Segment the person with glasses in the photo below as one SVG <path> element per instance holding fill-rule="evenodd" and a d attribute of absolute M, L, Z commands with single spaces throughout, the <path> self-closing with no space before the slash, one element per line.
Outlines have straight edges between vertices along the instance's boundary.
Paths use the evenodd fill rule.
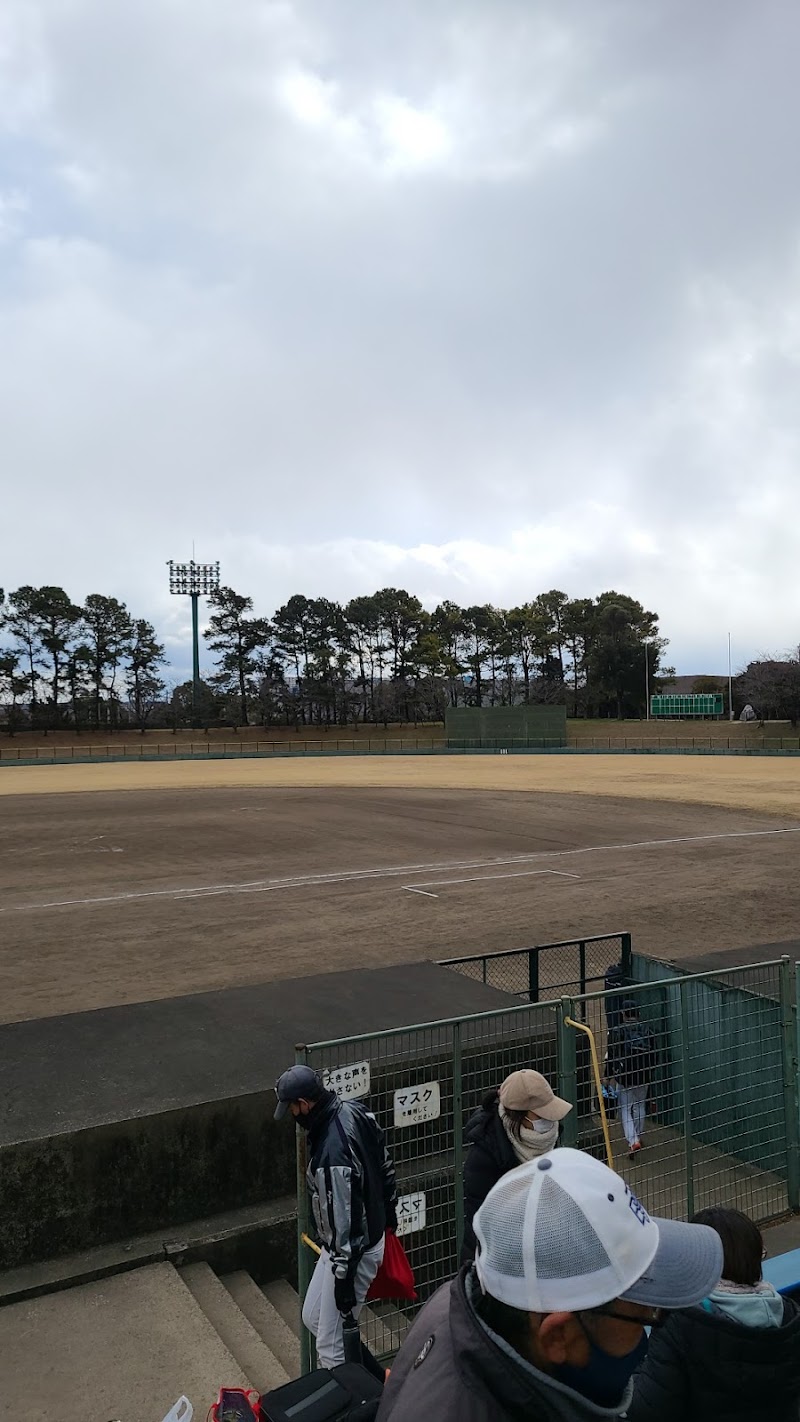
<path fill-rule="evenodd" d="M 628 1416 L 636 1422 L 698 1422 L 713 1418 L 717 1422 L 790 1422 L 800 1417 L 800 1307 L 790 1299 L 781 1297 L 762 1277 L 762 1262 L 766 1255 L 760 1230 L 748 1216 L 734 1209 L 715 1207 L 697 1212 L 693 1220 L 714 1230 L 721 1239 L 724 1255 L 721 1278 L 699 1305 L 671 1315 L 654 1338 L 634 1382 L 634 1397 Z"/>
<path fill-rule="evenodd" d="M 646 1328 L 658 1325 L 662 1311 L 699 1303 L 719 1279 L 723 1255 L 719 1234 L 706 1226 L 652 1218 L 619 1175 L 586 1153 L 565 1147 L 508 1170 L 494 1186 L 475 1215 L 476 1254 L 452 1282 L 442 1286 L 419 1314 L 395 1361 L 378 1412 L 378 1422 L 415 1422 L 432 1417 L 438 1422 L 590 1422 L 625 1416 L 632 1394 L 632 1377 L 647 1348 Z"/>

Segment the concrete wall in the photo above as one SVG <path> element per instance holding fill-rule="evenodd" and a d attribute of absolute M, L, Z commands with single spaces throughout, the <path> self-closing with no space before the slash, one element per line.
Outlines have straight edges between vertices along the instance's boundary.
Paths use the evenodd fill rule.
<path fill-rule="evenodd" d="M 0 1158 L 0 1268 L 9 1268 L 163 1228 L 165 1240 L 174 1237 L 182 1223 L 294 1192 L 295 1186 L 294 1132 L 273 1124 L 274 1093 L 260 1092 L 6 1146 Z"/>

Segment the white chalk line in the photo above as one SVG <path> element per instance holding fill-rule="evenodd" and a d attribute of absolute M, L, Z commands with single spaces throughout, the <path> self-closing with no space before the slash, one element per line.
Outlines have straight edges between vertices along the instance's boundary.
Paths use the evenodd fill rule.
<path fill-rule="evenodd" d="M 573 879 L 580 879 L 580 875 L 560 871 L 544 869 L 535 870 L 528 870 L 509 873 L 471 876 L 462 878 L 426 881 L 426 889 L 418 885 L 404 885 L 402 890 L 419 893 L 425 893 L 428 889 L 441 887 L 479 882 L 491 882 L 513 878 L 537 876 L 548 876 L 567 877 Z M 430 897 L 439 897 L 431 894 Z"/>
<path fill-rule="evenodd" d="M 744 838 L 771 837 L 800 833 L 799 826 L 774 829 L 727 832 L 582 847 L 468 861 L 430 862 L 361 870 L 328 872 L 238 883 L 138 891 L 0 907 L 0 914 L 38 911 L 57 907 L 78 907 L 154 899 L 170 898 L 176 900 L 231 894 L 279 891 L 285 889 L 313 887 L 333 887 L 337 885 L 405 876 L 414 870 L 432 873 L 450 869 L 483 868 L 548 859 L 606 852 L 614 852 Z"/>
<path fill-rule="evenodd" d="M 533 855 L 515 855 L 517 856 L 437 863 L 426 862 L 362 870 L 321 872 L 305 875 L 295 875 L 267 880 L 244 881 L 239 883 L 127 892 L 112 895 L 87 897 L 0 908 L 0 913 L 70 906 L 79 906 L 153 898 L 187 898 L 229 893 L 260 892 L 300 887 L 352 882 L 364 879 L 400 876 L 416 870 L 434 872 L 454 868 L 467 868 L 528 861 Z"/>

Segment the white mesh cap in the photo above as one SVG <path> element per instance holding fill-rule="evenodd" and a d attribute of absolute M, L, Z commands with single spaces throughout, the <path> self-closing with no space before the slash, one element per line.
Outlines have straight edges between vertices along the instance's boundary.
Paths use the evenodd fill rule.
<path fill-rule="evenodd" d="M 478 1245 L 475 1263 L 482 1290 L 510 1306 L 533 1313 L 587 1310 L 621 1297 L 660 1307 L 686 1307 L 698 1302 L 718 1284 L 722 1268 L 722 1244 L 715 1232 L 705 1226 L 653 1220 L 620 1176 L 584 1152 L 565 1147 L 508 1171 L 494 1186 L 472 1221 Z"/>

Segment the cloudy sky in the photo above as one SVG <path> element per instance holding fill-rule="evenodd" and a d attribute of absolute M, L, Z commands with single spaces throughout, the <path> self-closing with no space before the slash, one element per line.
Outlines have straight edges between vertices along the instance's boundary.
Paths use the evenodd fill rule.
<path fill-rule="evenodd" d="M 798 167 L 800 6 L 792 0 L 175 0 L 5 0 L 0 15 L 0 585 L 61 583 L 80 601 L 90 590 L 114 594 L 157 624 L 176 664 L 185 666 L 189 608 L 166 592 L 167 558 L 220 559 L 223 577 L 267 613 L 295 592 L 345 599 L 387 585 L 406 586 L 432 608 L 442 597 L 510 606 L 554 585 L 577 597 L 617 587 L 659 612 L 679 672 L 724 670 L 730 629 L 735 661 L 800 642 L 800 191 Z"/>

